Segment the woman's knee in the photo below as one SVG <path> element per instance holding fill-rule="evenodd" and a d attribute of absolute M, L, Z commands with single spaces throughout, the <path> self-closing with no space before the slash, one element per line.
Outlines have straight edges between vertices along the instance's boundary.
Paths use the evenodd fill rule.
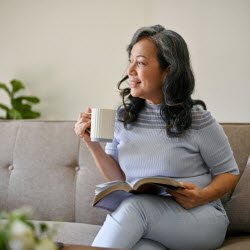
<path fill-rule="evenodd" d="M 168 249 L 161 244 L 155 241 L 147 239 L 141 239 L 141 240 L 137 242 L 137 244 L 131 249 L 134 250 L 166 250 Z"/>
<path fill-rule="evenodd" d="M 143 228 L 143 230 L 146 230 L 147 226 L 147 216 L 144 211 L 143 204 L 143 199 L 138 195 L 134 195 L 124 200 L 119 206 L 111 215 L 113 219 L 120 223 L 128 225 L 128 222 L 136 227 L 136 225 L 140 225 L 140 228 Z"/>
<path fill-rule="evenodd" d="M 123 201 L 116 210 L 113 214 L 122 212 L 125 213 L 137 212 L 141 212 L 141 211 L 143 204 L 142 205 L 144 198 L 142 196 L 138 195 L 133 195 L 123 200 Z"/>

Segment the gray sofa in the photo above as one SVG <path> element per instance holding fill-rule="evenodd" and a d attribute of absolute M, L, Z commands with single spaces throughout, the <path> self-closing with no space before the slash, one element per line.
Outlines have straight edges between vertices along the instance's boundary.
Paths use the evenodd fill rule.
<path fill-rule="evenodd" d="M 66 243 L 81 244 L 91 244 L 107 213 L 91 206 L 95 185 L 104 181 L 99 174 L 94 164 L 92 157 L 85 146 L 74 133 L 74 121 L 22 121 L 0 121 L 0 210 L 11 210 L 26 205 L 31 206 L 35 212 L 32 220 L 59 221 L 59 230 L 55 240 Z M 224 245 L 220 248 L 225 250 L 250 249 L 250 200 L 249 196 L 250 190 L 250 166 L 245 168 L 250 151 L 250 124 L 222 124 L 228 137 L 243 176 L 229 201 L 227 195 L 223 199 L 231 222 Z"/>

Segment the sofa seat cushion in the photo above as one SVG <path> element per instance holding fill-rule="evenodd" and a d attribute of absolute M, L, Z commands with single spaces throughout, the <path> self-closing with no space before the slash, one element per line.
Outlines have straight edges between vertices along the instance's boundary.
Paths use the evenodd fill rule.
<path fill-rule="evenodd" d="M 243 235 L 245 234 L 241 235 L 228 236 L 221 247 L 217 250 L 245 250 L 250 249 L 250 236 L 248 235 Z"/>
<path fill-rule="evenodd" d="M 54 222 L 57 226 L 57 235 L 53 239 L 57 242 L 61 242 L 65 244 L 87 245 L 91 245 L 95 237 L 99 230 L 100 230 L 101 226 L 82 223 L 63 222 L 43 221 L 49 225 L 52 225 Z M 41 223 L 40 222 L 42 221 L 31 221 L 35 224 Z"/>

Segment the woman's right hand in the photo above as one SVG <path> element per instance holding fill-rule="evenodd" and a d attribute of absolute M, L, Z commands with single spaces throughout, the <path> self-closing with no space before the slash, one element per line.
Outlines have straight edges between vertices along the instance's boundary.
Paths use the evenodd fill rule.
<path fill-rule="evenodd" d="M 91 122 L 91 108 L 88 107 L 85 113 L 80 113 L 80 114 L 76 123 L 75 122 L 74 130 L 77 136 L 81 137 L 85 142 L 91 142 L 89 131 L 88 129 L 90 128 Z"/>
<path fill-rule="evenodd" d="M 125 180 L 125 176 L 119 165 L 110 155 L 106 154 L 103 148 L 99 142 L 95 142 L 91 141 L 90 136 L 88 131 L 87 133 L 87 129 L 91 127 L 91 108 L 88 108 L 85 113 L 81 113 L 76 123 L 75 122 L 74 130 L 76 134 L 77 135 L 82 138 L 93 157 L 94 160 L 100 172 L 103 177 L 110 181 L 119 180 L 123 181 Z"/>

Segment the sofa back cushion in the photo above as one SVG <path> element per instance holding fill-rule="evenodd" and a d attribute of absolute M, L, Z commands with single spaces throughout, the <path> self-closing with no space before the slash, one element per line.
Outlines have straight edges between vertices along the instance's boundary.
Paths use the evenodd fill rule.
<path fill-rule="evenodd" d="M 226 124 L 222 124 L 224 130 L 227 136 L 233 152 L 235 158 L 240 171 L 241 176 L 243 172 L 245 167 L 250 148 L 250 144 L 248 140 L 246 140 L 250 138 L 250 124 L 228 124 L 224 123 Z M 231 192 L 226 193 L 221 199 L 224 206 L 226 205 L 226 204 L 229 200 L 231 196 Z"/>
<path fill-rule="evenodd" d="M 250 233 L 250 195 L 249 197 L 250 191 L 250 157 L 249 155 L 248 162 L 238 184 L 235 189 L 230 200 L 227 202 L 225 207 L 227 211 L 227 214 L 230 220 L 229 231 L 238 232 L 246 232 Z"/>
<path fill-rule="evenodd" d="M 92 159 L 85 146 L 80 143 L 79 139 L 73 132 L 74 122 L 70 121 L 5 121 L 0 122 L 0 193 L 0 210 L 11 210 L 26 205 L 32 207 L 34 211 L 33 219 L 44 220 L 75 221 L 99 224 L 103 221 L 105 215 L 104 211 L 92 209 L 91 204 L 95 185 L 103 181 L 97 172 Z"/>
<path fill-rule="evenodd" d="M 250 170 L 249 163 L 247 164 L 250 153 L 250 124 L 223 124 L 224 131 L 227 135 L 235 157 L 237 163 L 240 170 L 241 177 L 237 186 L 232 194 L 231 199 L 224 204 L 226 211 L 230 221 L 229 230 L 231 232 L 246 232 L 250 233 L 250 200 L 249 196 L 250 190 Z"/>
<path fill-rule="evenodd" d="M 238 123 L 233 124 L 227 123 L 222 124 L 222 125 L 225 132 L 228 137 L 229 142 L 233 151 L 236 161 L 240 170 L 240 174 L 242 174 L 245 168 L 250 152 L 250 123 L 246 123 L 242 124 Z"/>

